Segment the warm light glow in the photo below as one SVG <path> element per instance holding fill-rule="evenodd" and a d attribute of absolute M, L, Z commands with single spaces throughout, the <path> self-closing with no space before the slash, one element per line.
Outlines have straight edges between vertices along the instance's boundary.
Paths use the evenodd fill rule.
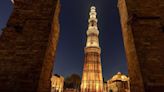
<path fill-rule="evenodd" d="M 91 7 L 91 11 L 93 11 L 97 9 L 95 8 L 97 7 L 93 6 Z"/>
<path fill-rule="evenodd" d="M 14 0 L 12 0 L 11 1 L 14 5 Z"/>
<path fill-rule="evenodd" d="M 55 90 L 55 92 L 57 91 L 58 92 L 63 92 L 64 80 L 65 79 L 61 76 L 52 76 L 51 81 L 51 86 L 52 90 Z"/>
<path fill-rule="evenodd" d="M 129 78 L 125 75 L 120 72 L 117 73 L 117 74 L 113 76 L 110 80 L 107 81 L 107 90 L 112 90 L 114 92 L 118 92 L 118 89 L 124 90 L 124 91 L 120 91 L 122 92 L 125 92 L 125 89 L 126 90 L 129 90 L 127 91 L 126 92 L 130 92 Z M 125 86 L 122 86 L 123 85 Z"/>
<path fill-rule="evenodd" d="M 92 6 L 89 14 L 90 16 L 88 21 L 89 23 L 87 33 L 87 37 L 88 35 L 87 40 L 86 47 L 99 47 L 99 42 L 98 38 L 99 32 L 97 25 L 97 21 L 98 21 L 96 17 L 97 13 L 96 12 L 96 7 L 94 6 Z"/>
<path fill-rule="evenodd" d="M 101 63 L 98 62 L 101 62 L 100 57 L 100 53 L 101 51 L 99 45 L 99 40 L 98 35 L 99 37 L 99 31 L 97 25 L 98 19 L 97 21 L 96 14 L 97 14 L 96 11 L 96 7 L 92 6 L 89 14 L 90 16 L 88 21 L 89 23 L 87 33 L 87 39 L 85 52 L 86 54 L 85 59 L 86 57 L 85 61 L 83 74 L 82 79 L 81 88 L 81 92 L 103 92 L 103 80 L 102 76 Z"/>

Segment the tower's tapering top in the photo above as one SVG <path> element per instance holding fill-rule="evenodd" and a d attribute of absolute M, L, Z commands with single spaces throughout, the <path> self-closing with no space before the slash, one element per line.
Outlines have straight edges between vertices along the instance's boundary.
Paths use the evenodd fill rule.
<path fill-rule="evenodd" d="M 96 11 L 96 7 L 95 6 L 91 6 L 89 16 L 90 14 L 89 21 L 88 19 L 89 24 L 87 33 L 88 35 L 92 33 L 94 33 L 98 35 L 99 34 L 97 26 L 97 22 L 98 22 L 96 15 L 97 15 Z"/>
<path fill-rule="evenodd" d="M 90 11 L 90 20 L 97 20 L 96 17 L 97 13 L 96 12 L 96 7 L 95 6 L 91 6 Z"/>
<path fill-rule="evenodd" d="M 88 22 L 89 22 L 87 33 L 88 39 L 87 37 L 87 42 L 86 47 L 99 47 L 99 43 L 98 39 L 99 31 L 97 25 L 98 20 L 97 19 L 96 15 L 97 15 L 96 11 L 96 7 L 95 6 L 91 6 L 89 15 L 90 15 Z"/>
<path fill-rule="evenodd" d="M 91 11 L 94 10 L 96 10 L 96 7 L 95 6 L 91 6 Z"/>

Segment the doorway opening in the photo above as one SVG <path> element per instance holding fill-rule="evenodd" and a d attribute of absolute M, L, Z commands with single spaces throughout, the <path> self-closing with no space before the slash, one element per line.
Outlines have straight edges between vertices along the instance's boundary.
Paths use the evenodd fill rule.
<path fill-rule="evenodd" d="M 93 4 L 91 2 L 87 1 L 75 1 L 73 2 L 61 0 L 61 5 L 60 24 L 60 32 L 59 41 L 56 54 L 54 67 L 53 72 L 52 74 L 56 76 L 60 76 L 59 78 L 64 80 L 63 86 L 63 90 L 69 89 L 70 88 L 74 89 L 78 88 L 78 91 L 80 87 L 80 83 L 77 88 L 72 86 L 73 84 L 65 83 L 71 81 L 72 75 L 78 75 L 81 81 L 83 71 L 84 59 L 84 48 L 86 43 L 87 37 L 86 33 L 88 25 L 89 12 L 90 8 Z M 110 1 L 106 4 L 105 0 L 100 1 L 96 0 L 94 6 L 96 6 L 97 10 L 98 26 L 100 33 L 99 38 L 101 50 L 101 55 L 102 73 L 104 81 L 104 90 L 108 91 L 112 90 L 113 91 L 118 88 L 118 85 L 115 85 L 114 89 L 110 88 L 106 88 L 114 84 L 119 84 L 120 81 L 117 82 L 112 80 L 116 79 L 117 81 L 117 77 L 121 75 L 122 76 L 128 79 L 128 71 L 126 61 L 125 52 L 123 43 L 123 39 L 121 29 L 120 19 L 119 12 L 117 6 L 117 1 Z M 128 82 L 121 84 L 127 88 L 128 88 L 129 84 Z M 107 5 L 110 3 L 112 5 Z M 125 84 L 127 83 L 128 85 Z"/>

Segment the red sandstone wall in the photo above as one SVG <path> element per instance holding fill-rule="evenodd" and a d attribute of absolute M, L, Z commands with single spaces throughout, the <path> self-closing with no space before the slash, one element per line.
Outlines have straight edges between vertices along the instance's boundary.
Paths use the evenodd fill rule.
<path fill-rule="evenodd" d="M 56 50 L 56 45 L 58 40 L 59 28 L 58 18 L 59 10 L 59 4 L 58 0 L 24 0 L 15 0 L 14 10 L 7 24 L 6 29 L 5 27 L 2 34 L 0 37 L 0 92 L 50 92 L 50 79 L 53 63 L 54 54 Z"/>
<path fill-rule="evenodd" d="M 125 0 L 126 1 L 126 6 L 119 8 L 120 12 L 121 21 L 122 25 L 122 29 L 127 58 L 128 61 L 129 75 L 131 78 L 131 91 L 134 92 L 142 92 L 137 90 L 137 89 L 141 88 L 146 92 L 163 92 L 164 90 L 164 61 L 164 32 L 164 1 L 162 0 Z M 136 78 L 139 78 L 138 81 L 134 79 L 137 75 L 138 77 Z M 121 4 L 117 6 L 122 6 L 123 4 L 124 3 L 119 3 Z M 135 71 L 134 73 L 131 71 L 135 70 L 139 71 L 137 72 Z M 125 1 L 123 0 L 118 0 L 121 2 Z M 127 11 L 127 14 L 124 12 Z M 127 10 L 126 8 L 127 5 Z M 133 66 L 132 64 L 133 61 Z"/>

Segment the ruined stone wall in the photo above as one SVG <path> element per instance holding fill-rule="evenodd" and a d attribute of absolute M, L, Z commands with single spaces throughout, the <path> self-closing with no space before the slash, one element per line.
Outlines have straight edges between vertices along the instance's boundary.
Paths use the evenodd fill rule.
<path fill-rule="evenodd" d="M 59 2 L 59 0 L 15 0 L 13 13 L 12 14 L 6 26 L 3 30 L 2 34 L 0 37 L 0 92 L 50 92 L 50 79 L 52 71 L 54 56 L 58 39 L 59 31 L 59 26 L 58 19 L 60 7 Z"/>
<path fill-rule="evenodd" d="M 126 53 L 129 73 L 131 85 L 131 92 L 163 92 L 164 90 L 164 61 L 164 32 L 164 1 L 162 0 L 119 0 L 118 5 L 121 20 L 123 37 L 124 38 L 124 42 Z"/>

